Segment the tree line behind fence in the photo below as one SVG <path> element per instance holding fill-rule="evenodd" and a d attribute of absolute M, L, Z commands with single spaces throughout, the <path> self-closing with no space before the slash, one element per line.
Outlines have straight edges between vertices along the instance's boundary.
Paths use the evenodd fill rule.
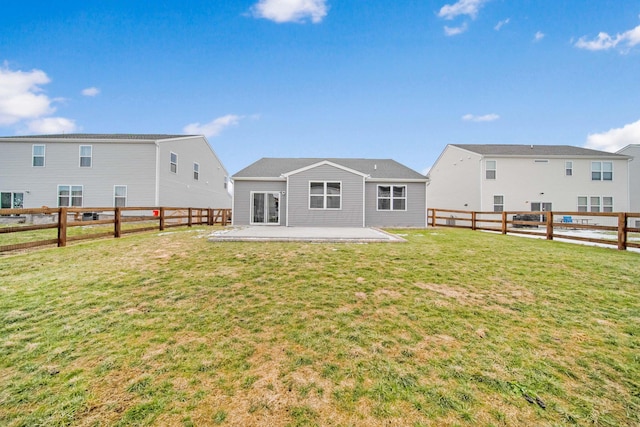
<path fill-rule="evenodd" d="M 0 209 L 0 244 L 0 252 L 5 252 L 49 245 L 66 246 L 67 242 L 108 237 L 118 238 L 125 234 L 153 230 L 164 230 L 171 227 L 199 225 L 229 225 L 231 220 L 231 209 L 168 207 L 66 208 L 52 208 L 44 207 L 33 209 Z"/>

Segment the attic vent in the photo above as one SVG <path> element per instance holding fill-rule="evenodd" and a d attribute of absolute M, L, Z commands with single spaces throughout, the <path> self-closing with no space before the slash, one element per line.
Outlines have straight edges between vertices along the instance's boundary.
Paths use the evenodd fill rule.
<path fill-rule="evenodd" d="M 374 164 L 374 170 L 377 170 L 377 164 Z"/>
<path fill-rule="evenodd" d="M 546 159 L 535 159 L 534 162 L 537 163 L 547 163 L 550 161 Z"/>

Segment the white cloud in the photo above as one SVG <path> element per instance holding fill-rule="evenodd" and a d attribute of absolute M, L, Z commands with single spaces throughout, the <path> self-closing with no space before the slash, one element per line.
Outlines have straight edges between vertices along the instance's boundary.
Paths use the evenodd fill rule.
<path fill-rule="evenodd" d="M 245 118 L 245 116 L 241 116 L 230 114 L 215 119 L 208 123 L 202 124 L 197 122 L 186 125 L 183 129 L 184 132 L 188 134 L 201 134 L 207 137 L 214 137 L 220 134 L 225 128 L 238 125 L 241 119 Z"/>
<path fill-rule="evenodd" d="M 74 120 L 61 117 L 47 117 L 30 121 L 27 125 L 28 133 L 35 134 L 49 134 L 72 133 L 78 130 Z"/>
<path fill-rule="evenodd" d="M 539 31 L 537 31 L 534 36 L 534 41 L 537 42 L 541 40 L 545 37 L 545 34 Z"/>
<path fill-rule="evenodd" d="M 575 44 L 574 46 L 578 48 L 594 51 L 607 50 L 618 47 L 625 51 L 639 44 L 640 44 L 640 24 L 638 26 L 623 33 L 619 33 L 612 37 L 612 36 L 605 32 L 600 32 L 596 38 L 591 40 L 587 40 L 586 36 L 581 37 Z"/>
<path fill-rule="evenodd" d="M 94 97 L 98 95 L 100 93 L 100 89 L 95 87 L 90 87 L 82 90 L 82 95 L 90 97 Z"/>
<path fill-rule="evenodd" d="M 444 31 L 447 36 L 452 36 L 464 33 L 468 28 L 467 23 L 464 23 L 464 24 L 458 27 L 454 27 L 444 26 Z"/>
<path fill-rule="evenodd" d="M 510 22 L 510 18 L 508 18 L 502 21 L 499 21 L 494 28 L 497 31 L 499 31 L 502 27 Z"/>
<path fill-rule="evenodd" d="M 461 15 L 465 15 L 469 16 L 473 19 L 475 19 L 480 9 L 488 0 L 461 0 L 451 5 L 444 5 L 440 10 L 438 14 L 439 17 L 450 20 L 456 17 Z"/>
<path fill-rule="evenodd" d="M 615 128 L 602 133 L 590 134 L 588 135 L 585 147 L 604 151 L 615 152 L 624 147 L 630 144 L 638 144 L 640 141 L 640 120 L 636 121 L 636 122 L 626 125 L 621 128 Z"/>
<path fill-rule="evenodd" d="M 471 114 L 467 114 L 463 116 L 462 115 L 462 120 L 466 121 L 479 122 L 489 122 L 497 120 L 501 117 L 500 116 L 492 113 L 493 114 L 488 114 L 479 116 Z"/>
<path fill-rule="evenodd" d="M 251 12 L 254 17 L 268 19 L 278 23 L 291 22 L 304 22 L 309 19 L 314 23 L 320 23 L 327 14 L 328 7 L 325 0 L 260 0 L 251 8 Z"/>
<path fill-rule="evenodd" d="M 42 93 L 41 85 L 47 84 L 51 81 L 47 75 L 43 71 L 35 69 L 27 72 L 10 70 L 6 63 L 0 69 L 0 125 L 11 125 L 23 120 L 34 119 L 54 112 L 55 108 L 51 105 L 53 101 L 49 97 Z"/>

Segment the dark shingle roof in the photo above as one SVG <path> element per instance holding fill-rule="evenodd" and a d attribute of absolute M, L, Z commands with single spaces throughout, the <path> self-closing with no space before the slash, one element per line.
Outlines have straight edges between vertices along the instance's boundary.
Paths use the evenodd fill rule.
<path fill-rule="evenodd" d="M 159 134 L 79 134 L 60 134 L 38 135 L 12 136 L 0 137 L 0 140 L 29 139 L 46 139 L 69 140 L 76 140 L 80 139 L 93 140 L 150 140 L 154 141 L 156 140 L 171 139 L 196 136 L 198 135 L 181 135 Z"/>
<path fill-rule="evenodd" d="M 422 180 L 427 179 L 423 175 L 391 159 L 368 159 L 346 158 L 263 158 L 236 173 L 233 178 L 278 178 L 283 174 L 290 172 L 324 161 L 328 161 L 362 173 L 371 176 L 371 178 L 388 179 L 418 179 Z"/>
<path fill-rule="evenodd" d="M 578 156 L 591 157 L 627 158 L 619 154 L 573 146 L 565 145 L 537 145 L 495 144 L 451 144 L 453 146 L 486 156 L 522 156 L 533 157 L 556 156 L 569 156 L 574 157 Z"/>

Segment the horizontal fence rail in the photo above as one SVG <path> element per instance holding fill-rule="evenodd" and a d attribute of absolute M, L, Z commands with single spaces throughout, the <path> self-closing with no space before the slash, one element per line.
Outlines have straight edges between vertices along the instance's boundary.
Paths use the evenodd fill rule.
<path fill-rule="evenodd" d="M 428 213 L 428 225 L 433 226 L 453 227 L 498 232 L 505 234 L 521 234 L 538 236 L 551 240 L 558 238 L 616 246 L 620 250 L 625 250 L 629 248 L 640 248 L 640 212 L 635 213 L 625 212 L 607 212 L 521 211 L 487 212 L 429 208 Z"/>
<path fill-rule="evenodd" d="M 0 244 L 0 252 L 6 252 L 50 245 L 65 246 L 68 242 L 109 237 L 118 238 L 125 234 L 155 230 L 164 230 L 171 227 L 199 225 L 228 225 L 231 221 L 231 209 L 170 207 L 122 207 L 50 208 L 45 207 L 30 209 L 0 209 L 0 243 L 4 240 L 6 244 Z M 57 230 L 47 232 L 42 230 Z"/>

